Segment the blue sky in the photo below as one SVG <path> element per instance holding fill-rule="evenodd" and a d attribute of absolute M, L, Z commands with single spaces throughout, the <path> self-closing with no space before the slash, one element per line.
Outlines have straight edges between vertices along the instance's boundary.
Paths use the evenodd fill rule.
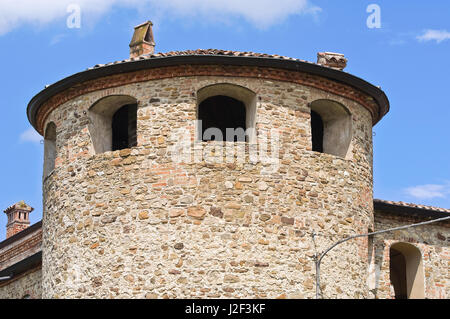
<path fill-rule="evenodd" d="M 41 191 L 43 148 L 39 138 L 32 131 L 26 117 L 26 106 L 31 98 L 49 84 L 99 63 L 104 63 L 127 58 L 133 27 L 147 20 L 153 20 L 157 52 L 204 48 L 212 48 L 278 54 L 315 62 L 317 51 L 330 51 L 344 53 L 349 60 L 347 71 L 383 88 L 391 102 L 391 111 L 374 129 L 374 176 L 375 182 L 374 197 L 388 200 L 403 201 L 450 208 L 450 100 L 447 95 L 450 88 L 450 24 L 449 20 L 450 2 L 443 0 L 432 1 L 432 5 L 422 1 L 403 1 L 269 0 L 107 0 L 2 0 L 0 4 L 0 104 L 1 108 L 0 129 L 2 155 L 0 159 L 0 206 L 2 210 L 18 201 L 24 200 L 36 209 L 31 215 L 32 224 L 42 218 L 42 196 Z M 370 4 L 377 4 L 381 11 L 381 28 L 368 28 L 367 20 L 370 15 L 366 10 Z M 69 4 L 76 4 L 80 9 L 80 28 L 68 28 L 67 20 L 74 11 L 67 10 Z M 0 217 L 0 240 L 5 237 L 6 215 L 2 213 Z"/>

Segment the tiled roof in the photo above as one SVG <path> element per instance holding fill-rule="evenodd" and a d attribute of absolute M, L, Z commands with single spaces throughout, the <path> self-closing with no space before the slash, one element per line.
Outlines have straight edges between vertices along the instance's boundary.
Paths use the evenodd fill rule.
<path fill-rule="evenodd" d="M 414 208 L 426 210 L 430 211 L 446 213 L 450 213 L 450 209 L 448 209 L 437 207 L 424 205 L 409 203 L 404 202 L 400 201 L 399 202 L 383 200 L 378 199 L 374 199 L 374 202 L 378 202 L 383 204 L 392 205 L 408 208 Z"/>
<path fill-rule="evenodd" d="M 307 61 L 284 56 L 267 54 L 251 52 L 244 52 L 227 50 L 213 49 L 198 49 L 196 50 L 172 51 L 164 53 L 160 53 L 138 56 L 140 57 L 126 59 L 105 64 L 98 64 L 88 70 L 112 65 L 117 64 L 135 61 L 142 60 L 146 60 L 156 58 L 160 58 L 177 56 L 198 55 L 196 56 L 206 55 L 223 56 L 246 57 L 254 57 L 296 61 L 314 64 L 317 64 Z"/>

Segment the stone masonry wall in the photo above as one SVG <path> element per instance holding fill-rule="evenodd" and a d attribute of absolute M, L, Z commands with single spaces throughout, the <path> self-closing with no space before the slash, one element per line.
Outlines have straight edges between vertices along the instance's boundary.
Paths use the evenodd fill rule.
<path fill-rule="evenodd" d="M 57 125 L 57 155 L 55 171 L 44 181 L 43 298 L 313 298 L 315 293 L 313 255 L 346 236 L 365 232 L 373 226 L 372 179 L 372 119 L 369 111 L 353 100 L 299 84 L 252 78 L 211 76 L 207 75 L 156 80 L 99 90 L 68 100 L 51 112 L 46 121 Z M 243 163 L 174 163 L 168 150 L 175 144 L 170 135 L 178 128 L 187 127 L 194 137 L 197 104 L 195 94 L 201 88 L 214 83 L 230 83 L 246 87 L 258 94 L 256 122 L 259 136 L 275 127 L 280 133 L 280 168 L 272 174 L 263 173 L 268 164 L 247 160 Z M 126 94 L 138 99 L 138 147 L 95 155 L 89 133 L 88 108 L 102 97 L 115 94 Z M 365 238 L 341 245 L 327 256 L 322 263 L 322 289 L 325 298 L 367 298 L 368 243 Z M 312 152 L 308 103 L 323 98 L 332 99 L 346 106 L 352 114 L 352 141 L 346 158 Z M 313 231 L 317 233 L 316 243 L 310 238 Z M 212 146 L 205 142 L 196 147 Z"/>
<path fill-rule="evenodd" d="M 422 257 L 425 278 L 424 282 L 425 298 L 434 299 L 448 299 L 450 296 L 450 251 L 448 244 L 450 241 L 450 223 L 445 223 L 441 222 L 382 234 L 374 237 L 371 251 L 370 272 L 368 279 L 368 283 L 370 291 L 369 297 L 385 299 L 391 299 L 395 297 L 394 290 L 390 280 L 390 248 L 393 244 L 401 242 L 411 244 L 420 250 Z M 375 225 L 377 231 L 421 222 L 425 221 L 412 218 L 396 217 L 386 213 L 376 212 L 375 217 Z"/>
<path fill-rule="evenodd" d="M 30 299 L 40 299 L 42 296 L 42 272 L 40 267 L 39 267 L 21 275 L 13 280 L 2 284 L 0 282 L 0 299 L 21 299 L 28 295 Z"/>

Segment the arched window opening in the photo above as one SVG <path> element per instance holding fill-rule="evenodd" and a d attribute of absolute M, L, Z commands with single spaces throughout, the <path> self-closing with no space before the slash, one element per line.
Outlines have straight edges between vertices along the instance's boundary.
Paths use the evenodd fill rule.
<path fill-rule="evenodd" d="M 244 87 L 227 83 L 221 83 L 204 87 L 197 92 L 198 114 L 198 140 L 207 141 L 247 142 L 254 143 L 256 138 L 255 130 L 256 116 L 256 94 L 250 90 Z"/>
<path fill-rule="evenodd" d="M 419 249 L 410 244 L 404 243 L 398 243 L 391 246 L 390 251 L 390 277 L 391 283 L 394 289 L 396 299 L 419 299 L 424 298 L 424 286 L 423 267 L 421 254 Z"/>
<path fill-rule="evenodd" d="M 245 135 L 246 125 L 246 112 L 244 103 L 228 96 L 218 95 L 206 99 L 199 105 L 198 116 L 202 123 L 202 140 L 207 141 L 212 140 L 234 142 L 239 141 L 241 142 L 246 141 Z M 219 129 L 215 133 L 214 129 Z"/>
<path fill-rule="evenodd" d="M 110 151 L 114 151 L 137 146 L 137 100 L 131 96 L 121 95 L 116 95 L 103 98 L 95 103 L 89 110 L 89 130 L 95 153 L 98 154 Z"/>
<path fill-rule="evenodd" d="M 47 125 L 44 136 L 44 178 L 50 175 L 55 168 L 56 152 L 56 125 L 52 122 Z"/>
<path fill-rule="evenodd" d="M 337 156 L 344 157 L 347 155 L 352 135 L 351 124 L 352 126 L 351 115 L 347 109 L 339 103 L 331 100 L 318 100 L 310 103 L 311 111 L 311 122 L 312 150 L 318 152 L 325 153 Z"/>

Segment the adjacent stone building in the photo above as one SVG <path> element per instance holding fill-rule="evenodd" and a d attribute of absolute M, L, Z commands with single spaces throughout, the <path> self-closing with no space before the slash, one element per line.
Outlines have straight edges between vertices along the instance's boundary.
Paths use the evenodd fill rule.
<path fill-rule="evenodd" d="M 344 71 L 347 61 L 343 55 L 329 52 L 318 53 L 318 64 L 274 55 L 218 50 L 200 50 L 154 54 L 153 26 L 149 22 L 136 27 L 130 47 L 130 59 L 97 66 L 64 79 L 48 87 L 33 98 L 27 109 L 29 121 L 45 139 L 43 189 L 44 200 L 43 221 L 11 236 L 0 245 L 0 298 L 314 298 L 316 289 L 314 256 L 342 238 L 450 215 L 445 209 L 373 200 L 372 128 L 389 110 L 389 101 L 381 89 Z M 449 222 L 443 222 L 349 241 L 332 250 L 322 261 L 321 292 L 324 298 L 446 298 L 449 294 Z M 33 257 L 24 267 L 19 264 Z"/>
<path fill-rule="evenodd" d="M 39 222 L 29 227 L 29 214 L 33 209 L 22 201 L 6 209 L 5 212 L 8 216 L 7 233 L 7 239 L 0 243 L 0 299 L 9 298 L 42 298 L 42 275 L 41 271 L 42 265 L 42 251 L 41 247 L 42 241 L 42 223 Z"/>

